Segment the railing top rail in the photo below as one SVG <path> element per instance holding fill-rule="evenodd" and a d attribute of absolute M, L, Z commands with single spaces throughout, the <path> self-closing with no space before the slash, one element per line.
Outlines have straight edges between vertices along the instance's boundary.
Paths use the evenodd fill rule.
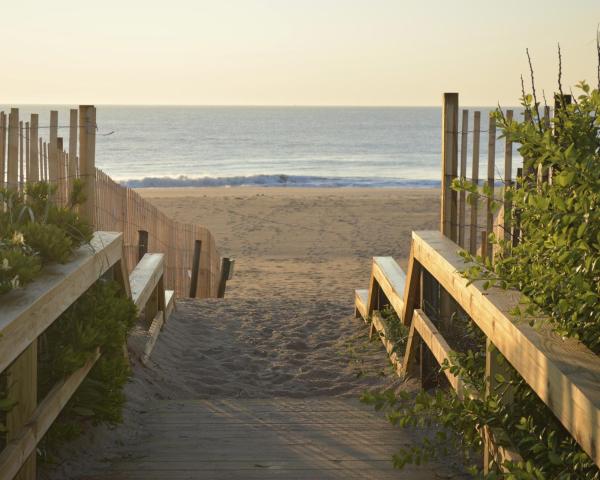
<path fill-rule="evenodd" d="M 111 232 L 96 232 L 90 244 L 80 247 L 74 254 L 72 260 L 63 265 L 57 264 L 45 266 L 39 277 L 25 289 L 11 291 L 3 296 L 0 314 L 0 372 L 4 371 L 17 357 L 106 271 L 121 259 L 123 244 L 123 234 Z"/>
<path fill-rule="evenodd" d="M 555 334 L 542 318 L 536 319 L 535 329 L 526 321 L 513 321 L 510 313 L 519 303 L 521 296 L 519 292 L 503 290 L 493 287 L 485 291 L 480 282 L 469 283 L 459 272 L 468 266 L 458 254 L 460 247 L 438 231 L 416 231 L 412 237 L 412 254 L 415 261 L 421 264 L 459 304 L 557 417 L 581 446 L 594 460 L 596 464 L 600 464 L 600 358 L 575 339 L 564 339 Z"/>

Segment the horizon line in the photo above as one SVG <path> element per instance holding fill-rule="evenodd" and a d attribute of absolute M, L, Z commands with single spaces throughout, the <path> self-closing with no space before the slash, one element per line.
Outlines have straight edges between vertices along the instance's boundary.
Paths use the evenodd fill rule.
<path fill-rule="evenodd" d="M 18 102 L 10 103 L 0 102 L 0 105 L 9 106 L 13 105 L 24 106 L 68 106 L 91 105 L 98 107 L 181 107 L 196 108 L 200 107 L 205 108 L 441 108 L 443 104 L 429 105 L 364 105 L 342 104 L 308 104 L 304 105 L 300 104 L 176 104 L 160 103 L 156 104 L 132 103 L 130 104 L 124 103 L 34 103 Z M 459 107 L 461 108 L 497 108 L 499 104 L 491 105 L 477 105 L 472 104 Z M 505 105 L 502 107 L 521 108 L 521 105 Z"/>

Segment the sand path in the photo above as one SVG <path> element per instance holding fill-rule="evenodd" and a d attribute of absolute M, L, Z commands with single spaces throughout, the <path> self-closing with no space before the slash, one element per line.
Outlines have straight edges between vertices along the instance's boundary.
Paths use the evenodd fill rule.
<path fill-rule="evenodd" d="M 236 258 L 235 278 L 228 286 L 226 300 L 181 300 L 174 315 L 159 337 L 149 368 L 136 366 L 132 382 L 128 386 L 124 424 L 112 429 L 98 427 L 65 452 L 66 459 L 53 474 L 63 478 L 460 478 L 457 467 L 448 461 L 398 473 L 391 469 L 390 457 L 397 447 L 412 443 L 420 432 L 392 429 L 383 418 L 355 401 L 366 388 L 399 387 L 379 342 L 368 342 L 366 326 L 353 316 L 353 288 L 367 285 L 371 255 L 392 255 L 405 263 L 412 229 L 435 228 L 437 221 L 437 193 L 432 191 L 386 190 L 266 190 L 243 189 L 173 189 L 141 192 L 172 216 L 185 221 L 201 221 L 215 233 L 221 252 Z"/>

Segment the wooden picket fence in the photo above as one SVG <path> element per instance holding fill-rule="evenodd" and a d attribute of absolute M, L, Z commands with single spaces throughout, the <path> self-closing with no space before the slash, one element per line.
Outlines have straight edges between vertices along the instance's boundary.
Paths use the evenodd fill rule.
<path fill-rule="evenodd" d="M 461 398 L 479 398 L 481 394 L 473 391 L 463 379 L 446 369 L 441 372 L 440 365 L 450 359 L 451 351 L 461 349 L 462 332 L 458 330 L 455 321 L 457 317 L 473 322 L 486 337 L 485 396 L 499 394 L 502 402 L 513 403 L 513 391 L 498 381 L 498 376 L 510 379 L 512 374 L 506 365 L 511 365 L 547 406 L 588 455 L 600 467 L 600 358 L 577 340 L 562 338 L 553 331 L 547 318 L 536 318 L 534 327 L 525 321 L 515 322 L 511 311 L 519 305 L 521 294 L 516 291 L 506 291 L 496 287 L 485 289 L 482 281 L 470 282 L 459 273 L 469 267 L 458 253 L 463 249 L 489 256 L 493 254 L 489 243 L 488 232 L 518 241 L 520 233 L 505 226 L 503 215 L 493 215 L 491 200 L 480 213 L 476 204 L 467 205 L 465 196 L 451 189 L 454 178 L 467 178 L 467 149 L 469 132 L 473 141 L 471 180 L 479 184 L 479 149 L 482 133 L 487 133 L 488 147 L 487 175 L 484 179 L 492 189 L 496 189 L 495 161 L 496 127 L 494 118 L 490 117 L 487 130 L 481 131 L 481 113 L 475 111 L 473 130 L 469 131 L 467 111 L 463 111 L 460 130 L 458 94 L 444 94 L 442 131 L 443 147 L 442 152 L 441 231 L 421 231 L 412 233 L 410 257 L 406 274 L 392 257 L 373 257 L 369 288 L 355 290 L 356 315 L 363 318 L 380 337 L 400 377 L 419 376 L 424 389 L 448 386 Z M 483 465 L 486 472 L 493 468 L 503 471 L 505 462 L 522 460 L 518 450 L 504 431 L 484 426 L 481 431 L 484 447 Z M 410 330 L 405 352 L 396 352 L 388 334 L 389 329 L 380 311 L 387 306 L 394 309 L 400 319 Z M 513 185 L 513 146 L 508 143 L 505 147 L 503 184 Z M 537 181 L 551 181 L 553 172 L 537 169 Z M 543 114 L 547 122 L 550 118 L 550 110 L 546 108 Z M 507 110 L 506 117 L 514 114 Z"/>
<path fill-rule="evenodd" d="M 92 106 L 80 106 L 79 109 L 71 109 L 68 126 L 60 127 L 58 111 L 50 111 L 50 121 L 48 126 L 39 126 L 39 114 L 32 114 L 28 121 L 21 121 L 18 108 L 12 108 L 9 114 L 0 111 L 0 186 L 22 191 L 29 182 L 47 181 L 56 187 L 55 200 L 61 205 L 66 205 L 75 179 L 84 179 L 87 200 L 82 212 L 92 221 L 96 231 L 110 231 L 123 232 L 127 271 L 131 272 L 145 252 L 163 253 L 165 257 L 165 288 L 175 291 L 176 297 L 216 297 L 221 283 L 221 262 L 214 238 L 209 230 L 202 226 L 174 221 L 134 191 L 115 182 L 106 174 L 95 167 L 96 123 L 96 109 Z M 68 145 L 58 134 L 60 128 L 68 128 Z M 44 138 L 39 134 L 42 130 L 48 132 L 48 138 Z"/>

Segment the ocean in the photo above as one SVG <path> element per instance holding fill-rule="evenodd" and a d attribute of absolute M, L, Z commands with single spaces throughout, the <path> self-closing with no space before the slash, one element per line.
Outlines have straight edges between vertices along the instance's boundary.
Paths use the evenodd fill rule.
<path fill-rule="evenodd" d="M 97 130 L 96 165 L 115 179 L 133 187 L 219 186 L 258 185 L 262 186 L 393 187 L 439 187 L 441 175 L 441 108 L 431 107 L 218 107 L 153 106 L 97 106 Z M 40 126 L 47 126 L 50 109 L 59 110 L 60 137 L 68 138 L 68 106 L 20 106 L 22 121 L 31 112 L 40 113 Z M 496 177 L 503 175 L 504 140 L 498 137 L 496 144 Z M 480 176 L 487 171 L 487 133 L 483 133 L 481 140 Z M 469 110 L 482 110 L 482 129 L 487 131 L 487 117 L 490 107 L 476 107 Z M 520 163 L 515 147 L 514 169 Z M 470 175 L 471 151 L 469 146 L 468 171 Z M 47 129 L 40 128 L 40 134 L 47 137 Z"/>

